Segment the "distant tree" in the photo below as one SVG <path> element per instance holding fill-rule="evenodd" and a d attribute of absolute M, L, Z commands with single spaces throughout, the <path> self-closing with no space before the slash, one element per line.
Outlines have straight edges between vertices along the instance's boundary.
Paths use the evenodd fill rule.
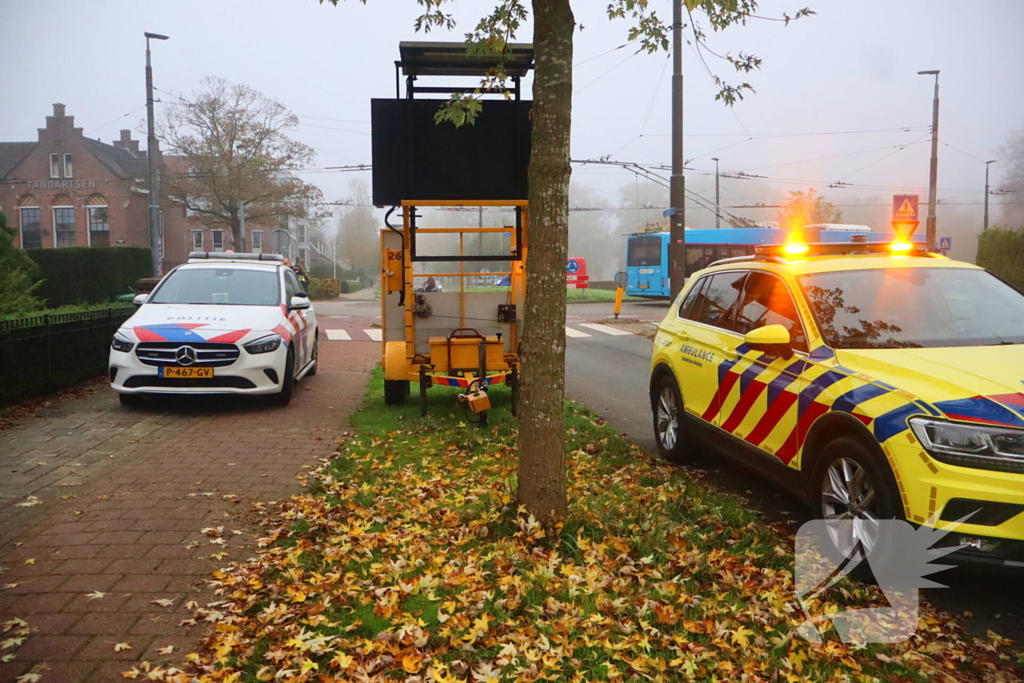
<path fill-rule="evenodd" d="M 337 221 L 336 259 L 346 264 L 349 270 L 356 272 L 361 279 L 370 280 L 379 270 L 379 238 L 380 224 L 373 210 L 368 187 L 364 180 L 354 180 L 349 183 L 350 196 L 348 200 L 350 207 L 341 207 L 341 213 Z"/>
<path fill-rule="evenodd" d="M 32 294 L 42 282 L 33 282 L 38 276 L 38 267 L 28 256 L 25 251 L 14 246 L 15 229 L 7 226 L 5 215 L 0 211 L 0 315 L 14 315 L 38 309 L 43 304 Z"/>
<path fill-rule="evenodd" d="M 825 201 L 823 196 L 818 196 L 816 190 L 810 188 L 807 192 L 799 191 L 790 191 L 790 198 L 779 214 L 779 223 L 781 228 L 799 228 L 805 225 L 825 223 L 842 223 L 842 212 L 833 203 Z"/>
<path fill-rule="evenodd" d="M 1024 182 L 1024 128 L 1011 133 L 1004 144 L 999 149 L 999 161 L 995 166 L 1002 180 L 998 187 L 998 192 L 1009 192 L 1011 199 L 1006 203 L 1002 204 L 1001 213 L 1003 221 L 1010 228 L 1024 228 Z"/>
<path fill-rule="evenodd" d="M 230 228 L 236 250 L 245 249 L 240 232 L 243 200 L 246 222 L 274 225 L 281 216 L 311 217 L 311 207 L 323 199 L 319 189 L 292 176 L 288 170 L 307 165 L 314 157 L 314 149 L 290 138 L 286 132 L 298 126 L 298 119 L 280 103 L 243 84 L 232 84 L 222 78 L 208 77 L 201 82 L 201 88 L 190 97 L 183 97 L 166 108 L 158 132 L 168 154 L 176 156 L 164 184 L 168 196 L 190 209 L 201 223 L 209 227 Z"/>

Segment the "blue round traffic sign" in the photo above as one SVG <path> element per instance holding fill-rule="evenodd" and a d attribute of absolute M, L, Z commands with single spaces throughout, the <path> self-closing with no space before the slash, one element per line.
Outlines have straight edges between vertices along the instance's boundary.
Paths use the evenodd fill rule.
<path fill-rule="evenodd" d="M 577 274 L 580 268 L 579 262 L 575 259 L 570 259 L 567 261 L 566 272 L 569 274 Z"/>

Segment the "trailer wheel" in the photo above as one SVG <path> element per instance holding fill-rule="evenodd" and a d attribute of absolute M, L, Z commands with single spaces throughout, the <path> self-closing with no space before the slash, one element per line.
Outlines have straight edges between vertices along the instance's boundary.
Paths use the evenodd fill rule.
<path fill-rule="evenodd" d="M 386 405 L 400 405 L 405 402 L 405 398 L 409 395 L 410 389 L 408 380 L 384 380 L 384 399 Z"/>

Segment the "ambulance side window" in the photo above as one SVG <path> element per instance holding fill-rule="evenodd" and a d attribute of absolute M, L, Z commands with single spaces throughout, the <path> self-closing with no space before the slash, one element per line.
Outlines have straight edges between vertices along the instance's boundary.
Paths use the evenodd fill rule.
<path fill-rule="evenodd" d="M 731 313 L 738 298 L 748 271 L 730 271 L 717 273 L 710 276 L 710 280 L 703 288 L 692 308 L 691 319 L 700 323 L 728 330 L 734 330 L 735 328 Z"/>
<path fill-rule="evenodd" d="M 679 307 L 678 314 L 678 318 L 683 319 L 694 320 L 694 302 L 697 300 L 700 293 L 710 279 L 710 276 L 706 276 L 697 281 L 689 291 Z"/>

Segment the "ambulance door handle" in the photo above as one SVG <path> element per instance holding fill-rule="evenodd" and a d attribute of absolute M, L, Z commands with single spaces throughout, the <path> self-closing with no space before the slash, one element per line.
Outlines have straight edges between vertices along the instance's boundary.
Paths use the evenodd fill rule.
<path fill-rule="evenodd" d="M 683 331 L 679 331 L 675 333 L 677 340 L 685 342 L 690 339 L 689 335 Z"/>

